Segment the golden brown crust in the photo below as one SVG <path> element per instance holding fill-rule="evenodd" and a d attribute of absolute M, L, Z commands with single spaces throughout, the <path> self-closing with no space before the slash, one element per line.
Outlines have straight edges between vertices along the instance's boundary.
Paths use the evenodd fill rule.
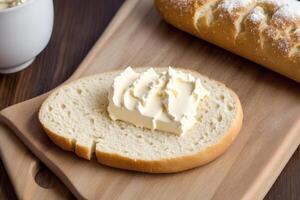
<path fill-rule="evenodd" d="M 187 4 L 183 6 L 178 7 L 176 4 L 172 4 L 170 1 L 155 1 L 156 5 L 157 8 L 160 13 L 167 21 L 172 22 L 171 24 L 182 30 L 184 30 L 196 35 L 197 31 L 194 26 L 194 22 L 193 17 L 196 10 L 198 6 L 197 5 L 197 0 L 193 0 L 189 1 L 186 1 Z"/>
<path fill-rule="evenodd" d="M 83 158 L 89 160 L 91 159 L 92 155 L 91 149 L 86 147 L 87 146 L 84 146 L 77 144 L 75 145 L 75 149 L 74 151 L 78 156 Z"/>
<path fill-rule="evenodd" d="M 61 136 L 61 135 L 54 133 L 47 128 L 41 123 L 42 125 L 42 127 L 51 140 L 58 146 L 67 151 L 73 151 L 74 149 L 74 143 L 71 138 Z"/>
<path fill-rule="evenodd" d="M 219 84 L 224 86 L 233 95 L 236 100 L 236 115 L 228 132 L 224 134 L 224 136 L 217 144 L 210 146 L 204 150 L 192 155 L 178 157 L 174 158 L 158 160 L 154 161 L 140 160 L 136 160 L 125 157 L 115 154 L 108 153 L 96 150 L 95 154 L 99 163 L 113 167 L 124 169 L 137 171 L 151 173 L 173 173 L 182 171 L 194 168 L 208 163 L 212 161 L 225 152 L 225 151 L 231 144 L 237 136 L 242 126 L 243 117 L 243 113 L 241 104 L 238 97 L 232 90 L 228 88 L 223 84 L 218 82 Z M 41 114 L 39 114 L 39 118 L 43 128 L 51 140 L 58 146 L 65 150 L 74 152 L 80 157 L 89 160 L 91 159 L 92 153 L 90 149 L 85 146 L 81 146 L 74 140 L 70 138 L 64 137 L 49 130 L 42 122 L 41 118 Z M 184 68 L 176 68 L 188 72 L 196 76 L 201 75 L 196 71 Z M 41 105 L 41 111 L 43 107 L 47 102 L 47 98 L 43 104 Z M 118 73 L 121 70 L 117 70 L 112 72 Z M 136 68 L 140 70 L 144 70 L 146 68 Z M 211 80 L 215 82 L 217 81 Z M 55 92 L 51 93 L 54 94 Z"/>
<path fill-rule="evenodd" d="M 243 113 L 242 108 L 237 96 L 232 92 L 236 97 L 238 101 L 237 104 L 237 114 L 235 120 L 234 120 L 230 129 L 218 143 L 212 146 L 210 146 L 204 150 L 192 155 L 160 160 L 154 161 L 140 160 L 136 160 L 125 157 L 115 154 L 108 153 L 99 151 L 96 150 L 96 156 L 99 163 L 113 167 L 124 169 L 137 171 L 151 173 L 172 173 L 179 172 L 201 166 L 206 164 L 212 161 L 224 153 L 229 146 L 230 146 L 237 136 L 242 126 L 243 117 Z"/>
<path fill-rule="evenodd" d="M 225 6 L 224 0 L 155 0 L 156 7 L 164 19 L 169 23 L 180 29 L 232 52 L 253 61 L 299 82 L 300 82 L 300 15 L 297 10 L 300 6 L 300 2 L 295 1 L 293 5 L 290 3 L 274 3 L 277 1 L 251 1 L 246 5 L 231 7 Z M 231 0 L 232 5 L 237 2 L 242 0 Z"/>
<path fill-rule="evenodd" d="M 64 137 L 51 131 L 48 129 L 43 125 L 42 126 L 42 127 L 50 139 L 58 146 L 63 149 L 67 151 L 72 151 L 76 153 L 76 155 L 80 157 L 85 159 L 90 160 L 92 156 L 92 153 L 90 149 L 85 146 L 81 146 L 81 145 L 75 143 L 75 141 L 70 138 L 66 137 Z"/>

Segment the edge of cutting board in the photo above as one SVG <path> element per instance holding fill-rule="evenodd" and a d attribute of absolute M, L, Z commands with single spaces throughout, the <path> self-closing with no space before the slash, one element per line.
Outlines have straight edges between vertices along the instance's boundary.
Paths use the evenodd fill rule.
<path fill-rule="evenodd" d="M 36 99 L 44 99 L 51 91 L 33 98 L 8 107 L 0 111 L 0 122 L 1 118 L 5 125 L 0 124 L 0 130 L 1 134 L 0 137 L 3 142 L 14 143 L 16 145 L 13 151 L 24 153 L 22 159 L 24 163 L 23 166 L 26 170 L 22 169 L 22 176 L 19 176 L 18 171 L 12 168 L 13 163 L 10 158 L 11 154 L 2 148 L 0 147 L 1 158 L 3 162 L 19 199 L 27 199 L 27 197 L 34 198 L 35 194 L 39 197 L 55 198 L 59 198 L 64 186 L 63 184 L 58 190 L 56 186 L 51 189 L 46 189 L 38 185 L 34 179 L 34 175 L 39 171 L 39 160 L 30 153 L 27 148 L 41 159 L 42 162 L 54 172 L 58 176 L 63 175 L 61 179 L 68 188 L 80 199 L 87 199 L 74 186 L 62 172 L 57 173 L 56 168 L 52 162 L 49 167 L 48 164 L 51 160 L 41 158 L 44 156 L 39 156 L 35 149 L 30 145 L 26 145 L 26 138 L 23 138 L 17 129 L 5 119 L 2 115 L 6 109 L 10 108 L 22 103 Z M 88 66 L 88 65 L 98 53 L 98 48 L 105 44 L 105 43 L 118 26 L 126 17 L 139 0 L 129 0 L 124 2 L 103 33 L 96 43 L 74 73 L 62 84 L 78 78 Z M 8 134 L 16 134 L 27 147 L 26 148 L 16 137 Z M 6 132 L 3 135 L 2 132 Z"/>
<path fill-rule="evenodd" d="M 35 178 L 40 169 L 40 162 L 19 140 L 9 128 L 2 124 L 0 124 L 0 156 L 10 180 L 11 181 L 15 191 L 18 199 L 63 199 L 68 197 L 69 193 L 64 185 L 60 182 L 56 181 L 52 184 L 50 188 L 46 188 L 41 186 L 36 183 Z"/>
<path fill-rule="evenodd" d="M 295 112 L 290 116 L 293 121 L 286 125 L 286 129 L 287 133 L 284 141 L 278 149 L 276 149 L 276 154 L 266 160 L 265 163 L 267 163 L 262 171 L 256 178 L 255 184 L 250 185 L 246 190 L 242 185 L 236 193 L 243 194 L 244 199 L 261 199 L 266 193 L 273 183 L 288 160 L 299 144 L 300 140 L 299 134 L 295 134 L 300 130 L 299 121 L 299 117 L 295 122 Z M 36 146 L 30 145 L 28 138 L 24 137 L 8 118 L 14 119 L 17 113 L 12 114 L 8 112 L 9 108 L 1 111 L 2 120 L 8 124 L 17 134 L 26 145 L 59 177 L 63 180 L 63 181 L 76 196 L 80 198 L 88 198 L 88 191 L 79 191 L 77 187 L 72 182 L 73 177 L 68 177 L 66 173 L 57 167 L 50 157 L 50 154 L 61 153 L 61 151 L 57 148 L 51 148 L 50 152 L 45 152 L 47 153 L 40 152 Z M 109 39 L 111 35 L 127 16 L 138 2 L 138 0 L 133 0 L 131 1 L 126 1 L 121 8 L 107 29 L 82 63 L 79 68 L 69 80 L 76 79 L 85 71 L 89 64 L 102 49 L 101 48 Z M 220 183 L 217 193 L 214 194 L 214 199 L 218 199 L 226 194 L 227 187 L 226 187 L 227 181 Z M 13 107 L 19 110 L 22 106 L 22 112 L 30 114 L 33 119 L 31 123 L 37 123 L 37 113 L 32 114 L 26 107 L 21 104 L 18 104 Z M 43 100 L 45 99 L 47 94 L 45 94 L 24 103 L 29 103 L 35 105 L 40 105 Z M 64 159 L 71 160 L 76 158 L 70 156 L 64 153 Z M 233 170 L 230 170 L 226 175 L 235 178 Z M 91 163 L 86 162 L 86 165 L 93 165 Z M 45 144 L 50 144 L 48 139 Z M 237 168 L 240 166 L 233 166 L 233 168 Z M 281 155 L 285 155 L 283 160 Z M 194 172 L 186 172 L 190 174 Z M 245 140 L 247 139 L 243 138 L 241 139 Z"/>
<path fill-rule="evenodd" d="M 263 198 L 269 190 L 279 175 L 282 170 L 297 148 L 299 144 L 300 140 L 300 134 L 296 134 L 300 132 L 300 119 L 295 124 L 295 126 L 290 127 L 290 130 L 287 130 L 286 134 L 287 138 L 285 138 L 284 142 L 276 151 L 273 157 L 268 159 L 267 163 L 264 170 L 261 171 L 264 172 L 260 174 L 256 177 L 256 181 L 246 189 L 242 184 L 236 191 L 238 195 L 238 193 L 243 193 L 243 199 L 247 200 L 258 199 L 263 199 Z M 47 166 L 53 171 L 72 192 L 77 198 L 82 199 L 90 199 L 89 194 L 79 189 L 74 184 L 76 181 L 71 180 L 75 178 L 67 174 L 69 172 L 66 172 L 57 167 L 57 163 L 54 162 L 53 155 L 62 151 L 57 148 L 51 149 L 49 154 L 44 154 L 37 149 L 34 145 L 30 145 L 26 138 L 22 136 L 22 134 L 14 124 L 9 121 L 7 121 L 6 117 L 0 116 L 3 121 L 13 130 L 33 153 Z M 220 183 L 218 191 L 214 195 L 212 199 L 222 199 L 227 193 L 230 188 L 226 187 L 227 184 L 226 181 Z M 235 174 L 235 170 L 229 170 L 229 172 L 225 175 L 234 178 Z M 70 155 L 66 155 L 65 159 L 70 158 L 70 162 L 74 159 L 79 159 L 75 156 L 67 157 Z M 96 165 L 100 165 L 95 162 L 87 161 L 86 165 L 87 164 Z M 236 168 L 235 165 L 231 167 Z M 55 160 L 59 162 L 59 159 Z"/>
<path fill-rule="evenodd" d="M 60 183 L 51 188 L 44 188 L 37 184 L 35 180 L 35 174 L 39 171 L 40 161 L 34 156 L 28 150 L 13 134 L 15 134 L 9 128 L 4 125 L 0 124 L 0 144 L 9 144 L 10 151 L 6 150 L 7 145 L 0 145 L 0 151 L 1 159 L 12 183 L 17 196 L 20 199 L 38 199 L 42 197 L 47 198 L 53 199 L 53 198 L 57 199 L 65 197 L 62 193 L 66 189 L 65 186 Z M 128 3 L 128 1 L 124 3 L 117 13 L 105 31 L 95 45 L 96 46 L 101 46 L 108 38 L 110 34 L 122 21 L 117 19 L 125 18 L 123 16 L 128 14 L 128 10 L 132 10 L 128 7 L 134 6 L 137 1 L 135 0 Z M 87 57 L 83 61 L 80 66 L 88 66 L 87 62 L 88 63 L 97 53 L 95 46 L 89 53 Z M 75 79 L 80 75 L 81 71 L 85 69 L 84 67 L 79 67 L 73 74 L 70 78 Z M 15 158 L 22 161 L 22 168 L 16 168 L 17 164 L 11 158 L 13 152 Z"/>

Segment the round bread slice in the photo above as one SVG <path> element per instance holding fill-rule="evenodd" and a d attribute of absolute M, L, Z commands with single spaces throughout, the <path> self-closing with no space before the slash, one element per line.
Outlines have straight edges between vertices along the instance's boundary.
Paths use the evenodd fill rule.
<path fill-rule="evenodd" d="M 242 108 L 239 99 L 235 93 L 224 85 L 218 82 L 205 77 L 194 71 L 183 69 L 178 69 L 190 73 L 201 80 L 204 87 L 211 92 L 207 100 L 201 102 L 198 109 L 197 122 L 190 130 L 180 137 L 170 133 L 140 128 L 128 123 L 120 121 L 113 121 L 109 118 L 107 110 L 108 102 L 108 92 L 112 84 L 114 79 L 121 71 L 108 72 L 80 79 L 58 88 L 48 97 L 42 105 L 39 114 L 39 119 L 45 131 L 52 141 L 63 149 L 73 151 L 79 156 L 86 159 L 90 159 L 94 153 L 100 163 L 113 167 L 144 172 L 155 173 L 169 173 L 182 171 L 203 165 L 213 160 L 223 153 L 231 144 L 238 134 L 242 125 L 243 115 Z M 155 68 L 156 71 L 162 71 L 167 70 L 167 68 Z M 146 70 L 146 68 L 139 68 L 135 71 L 141 72 Z"/>

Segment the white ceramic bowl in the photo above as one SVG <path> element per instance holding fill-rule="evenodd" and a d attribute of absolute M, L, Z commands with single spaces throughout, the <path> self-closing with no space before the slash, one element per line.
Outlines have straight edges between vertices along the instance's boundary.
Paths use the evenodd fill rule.
<path fill-rule="evenodd" d="M 35 58 L 46 46 L 50 39 L 53 27 L 53 20 L 54 16 L 53 5 L 53 0 L 30 0 L 18 6 L 6 9 L 0 10 L 0 73 L 13 73 L 22 70 L 31 64 Z"/>

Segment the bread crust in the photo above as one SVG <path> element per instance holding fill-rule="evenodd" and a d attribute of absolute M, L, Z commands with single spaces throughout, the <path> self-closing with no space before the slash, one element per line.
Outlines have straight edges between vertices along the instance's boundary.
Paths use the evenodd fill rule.
<path fill-rule="evenodd" d="M 284 11 L 284 5 L 277 5 L 267 0 L 255 1 L 246 6 L 242 6 L 238 8 L 229 11 L 219 6 L 224 0 L 155 0 L 155 4 L 161 16 L 170 24 L 180 29 L 243 57 L 255 62 L 296 81 L 300 83 L 300 15 L 295 17 L 291 13 L 291 17 L 284 16 L 290 14 L 288 11 Z M 300 9 L 300 2 L 295 1 L 295 5 Z M 262 17 L 258 20 L 252 20 L 256 17 Z M 250 17 L 253 12 L 255 17 Z M 231 0 L 233 2 L 238 0 Z"/>
<path fill-rule="evenodd" d="M 152 161 L 144 160 L 135 160 L 115 154 L 105 153 L 107 152 L 96 151 L 97 162 L 113 167 L 149 173 L 174 173 L 183 171 L 201 166 L 206 164 L 214 160 L 224 153 L 236 138 L 241 128 L 243 119 L 243 115 L 242 108 L 240 103 L 238 103 L 238 108 L 236 118 L 233 123 L 230 129 L 218 143 L 203 150 L 191 155 L 173 158 Z"/>
<path fill-rule="evenodd" d="M 74 143 L 72 139 L 71 138 L 62 136 L 51 131 L 47 128 L 41 123 L 42 125 L 42 127 L 51 140 L 58 146 L 67 151 L 74 151 Z"/>
<path fill-rule="evenodd" d="M 79 145 L 71 138 L 65 137 L 60 135 L 53 132 L 47 128 L 42 124 L 42 127 L 50 139 L 58 146 L 63 149 L 67 151 L 72 151 L 76 153 L 76 155 L 82 158 L 89 160 L 91 159 L 92 155 L 93 152 L 88 147 Z"/>
<path fill-rule="evenodd" d="M 223 84 L 219 82 L 212 80 L 224 86 L 232 95 L 236 101 L 236 113 L 235 118 L 232 123 L 227 133 L 224 134 L 223 138 L 219 140 L 219 142 L 200 151 L 194 154 L 178 157 L 168 159 L 154 160 L 137 160 L 126 157 L 119 155 L 96 150 L 95 153 L 98 162 L 105 165 L 117 168 L 123 169 L 143 172 L 150 173 L 174 173 L 179 172 L 201 166 L 206 164 L 212 161 L 224 153 L 236 138 L 242 126 L 243 118 L 243 112 L 242 107 L 240 101 L 238 97 L 232 90 L 228 88 Z M 56 145 L 65 150 L 74 152 L 80 157 L 85 159 L 90 160 L 93 152 L 87 147 L 78 145 L 75 140 L 55 133 L 46 127 L 42 122 L 40 113 L 43 107 L 47 102 L 47 98 L 43 104 L 42 104 L 39 115 L 39 120 L 41 123 L 44 130 L 48 136 Z M 201 75 L 196 71 L 184 68 L 176 68 L 180 70 L 188 72 L 196 76 Z M 116 70 L 107 73 L 117 73 L 122 70 Z M 144 70 L 147 68 L 134 68 L 137 69 Z"/>

